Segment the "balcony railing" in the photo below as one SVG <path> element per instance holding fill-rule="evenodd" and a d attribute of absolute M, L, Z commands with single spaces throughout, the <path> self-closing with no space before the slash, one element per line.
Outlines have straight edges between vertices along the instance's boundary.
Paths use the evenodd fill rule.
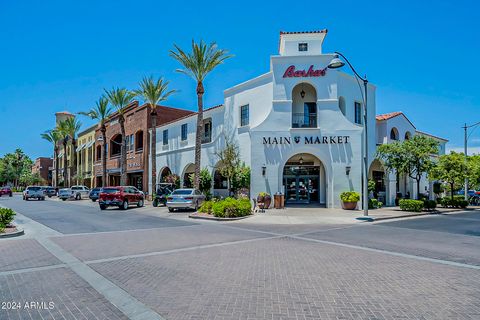
<path fill-rule="evenodd" d="M 292 113 L 292 128 L 317 128 L 317 114 L 315 113 Z"/>

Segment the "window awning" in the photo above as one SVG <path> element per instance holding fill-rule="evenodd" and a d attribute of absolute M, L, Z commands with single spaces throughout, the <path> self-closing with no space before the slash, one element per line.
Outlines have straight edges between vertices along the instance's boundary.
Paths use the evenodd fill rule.
<path fill-rule="evenodd" d="M 76 150 L 76 152 L 80 151 L 84 148 L 86 144 L 82 144 L 82 145 L 77 147 Z"/>
<path fill-rule="evenodd" d="M 92 146 L 95 142 L 95 140 L 91 140 L 93 141 L 89 141 L 89 142 L 85 144 L 84 148 L 88 148 Z"/>

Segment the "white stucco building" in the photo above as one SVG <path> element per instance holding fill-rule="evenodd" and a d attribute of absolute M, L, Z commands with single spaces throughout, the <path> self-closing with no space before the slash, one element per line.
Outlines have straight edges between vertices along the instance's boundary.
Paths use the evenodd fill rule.
<path fill-rule="evenodd" d="M 204 122 L 205 134 L 202 146 L 202 168 L 207 168 L 215 175 L 213 193 L 223 195 L 227 193 L 225 181 L 214 171 L 218 161 L 215 152 L 223 148 L 226 138 L 236 142 L 240 149 L 241 158 L 251 169 L 251 192 L 252 197 L 263 191 L 273 194 L 281 191 L 286 197 L 286 204 L 316 203 L 328 207 L 340 207 L 339 193 L 350 190 L 362 192 L 363 117 L 362 112 L 363 100 L 359 85 L 354 77 L 337 69 L 327 69 L 328 64 L 336 55 L 322 52 L 322 46 L 327 30 L 311 32 L 280 32 L 279 54 L 270 57 L 270 70 L 266 73 L 224 91 L 224 103 L 204 111 Z M 188 185 L 188 174 L 193 172 L 196 119 L 196 113 L 157 128 L 157 158 L 158 182 L 169 172 L 179 174 L 182 184 Z M 395 127 L 399 135 L 405 135 L 407 131 L 412 135 L 419 133 L 407 119 L 394 116 L 383 120 L 376 118 L 375 85 L 368 84 L 368 122 L 369 160 L 373 162 L 377 143 L 389 143 L 389 130 Z M 390 204 L 395 198 L 397 182 L 393 177 L 382 177 L 387 183 L 380 184 L 385 200 Z M 371 168 L 370 175 L 380 178 L 376 171 L 382 169 L 381 164 L 373 163 L 378 167 Z"/>

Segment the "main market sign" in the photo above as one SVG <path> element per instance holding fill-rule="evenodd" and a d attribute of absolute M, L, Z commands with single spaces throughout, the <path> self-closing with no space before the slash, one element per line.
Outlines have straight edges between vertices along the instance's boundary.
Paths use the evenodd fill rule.
<path fill-rule="evenodd" d="M 295 66 L 291 64 L 286 70 L 283 76 L 283 78 L 302 77 L 318 77 L 325 76 L 327 68 L 328 67 L 326 67 L 322 69 L 314 69 L 314 65 L 311 65 L 308 70 L 302 69 L 304 70 L 297 70 Z"/>
<path fill-rule="evenodd" d="M 350 136 L 339 136 L 333 135 L 335 136 L 307 136 L 303 137 L 297 136 L 293 137 L 263 137 L 263 145 L 280 145 L 303 144 L 307 145 L 312 144 L 348 144 L 350 141 Z"/>

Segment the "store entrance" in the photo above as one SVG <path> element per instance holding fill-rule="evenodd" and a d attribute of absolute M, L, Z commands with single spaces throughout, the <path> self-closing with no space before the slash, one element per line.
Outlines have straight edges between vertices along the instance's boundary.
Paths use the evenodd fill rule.
<path fill-rule="evenodd" d="M 325 193 L 324 172 L 322 163 L 314 156 L 307 154 L 301 154 L 293 157 L 286 163 L 283 173 L 283 182 L 286 204 L 303 204 L 324 203 L 325 199 Z"/>

